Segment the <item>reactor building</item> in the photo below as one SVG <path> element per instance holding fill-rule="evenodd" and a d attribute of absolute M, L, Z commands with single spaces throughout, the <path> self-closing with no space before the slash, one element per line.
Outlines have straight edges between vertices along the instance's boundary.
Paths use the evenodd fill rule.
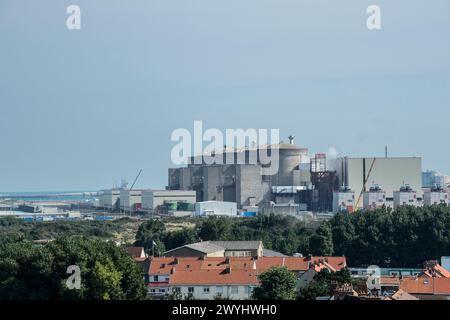
<path fill-rule="evenodd" d="M 225 148 L 220 154 L 214 154 L 213 157 L 223 157 L 222 164 L 208 164 L 207 155 L 201 157 L 200 161 L 191 158 L 190 164 L 186 167 L 176 168 L 170 168 L 168 172 L 168 190 L 196 190 L 197 202 L 204 201 L 216 201 L 235 202 L 239 208 L 258 205 L 264 202 L 272 201 L 273 193 L 288 194 L 296 193 L 297 189 L 292 186 L 305 186 L 309 179 L 309 169 L 302 173 L 300 165 L 308 161 L 308 149 L 299 147 L 295 144 L 291 135 L 289 143 L 280 143 L 275 145 L 263 146 L 251 148 L 247 147 L 239 150 L 230 150 Z M 257 155 L 257 161 L 250 161 L 250 153 L 259 151 L 263 147 L 269 154 L 275 147 L 279 150 L 278 171 L 270 176 L 264 173 L 264 166 Z M 230 164 L 225 159 L 235 159 L 234 163 Z M 238 161 L 240 156 L 245 161 Z"/>
<path fill-rule="evenodd" d="M 295 145 L 291 135 L 288 143 L 281 143 L 266 146 L 231 150 L 224 148 L 220 153 L 193 157 L 187 166 L 168 169 L 168 190 L 194 190 L 196 194 L 196 202 L 213 201 L 236 202 L 238 210 L 248 207 L 259 206 L 292 205 L 296 204 L 303 210 L 315 212 L 335 212 L 344 206 L 349 212 L 365 208 L 375 208 L 394 201 L 394 193 L 407 183 L 417 193 L 417 197 L 421 199 L 422 195 L 421 180 L 422 180 L 421 157 L 363 157 L 359 158 L 345 157 L 328 157 L 323 153 L 317 153 L 311 158 L 308 154 L 308 149 Z M 258 156 L 258 161 L 248 161 L 250 153 L 261 148 L 270 149 L 277 148 L 279 153 L 279 170 L 273 174 L 267 174 Z M 227 157 L 246 159 L 231 164 L 219 164 L 208 161 L 208 156 L 223 157 L 224 162 Z M 373 185 L 382 186 L 383 191 L 371 189 Z M 353 197 L 347 198 L 349 189 L 353 192 Z"/>

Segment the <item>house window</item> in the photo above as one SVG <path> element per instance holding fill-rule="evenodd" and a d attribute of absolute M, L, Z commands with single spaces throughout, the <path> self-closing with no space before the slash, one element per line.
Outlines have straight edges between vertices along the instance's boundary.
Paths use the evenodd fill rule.
<path fill-rule="evenodd" d="M 161 293 L 164 293 L 165 291 L 165 289 L 159 289 L 160 294 Z"/>
<path fill-rule="evenodd" d="M 210 288 L 208 287 L 203 287 L 203 292 L 204 294 L 208 294 L 210 292 Z"/>
<path fill-rule="evenodd" d="M 158 282 L 158 276 L 154 276 L 153 278 L 154 282 Z"/>
<path fill-rule="evenodd" d="M 251 294 L 251 290 L 250 286 L 245 286 L 245 294 L 247 295 Z"/>
<path fill-rule="evenodd" d="M 231 286 L 231 294 L 238 294 L 238 286 Z"/>
<path fill-rule="evenodd" d="M 194 293 L 194 287 L 188 287 L 188 293 Z"/>
<path fill-rule="evenodd" d="M 223 287 L 221 286 L 217 286 L 216 289 L 216 293 L 221 294 L 223 293 Z"/>

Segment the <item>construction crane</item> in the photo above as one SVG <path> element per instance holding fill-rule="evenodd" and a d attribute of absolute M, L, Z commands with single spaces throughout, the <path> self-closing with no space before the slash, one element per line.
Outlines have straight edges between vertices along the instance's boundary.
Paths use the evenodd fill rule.
<path fill-rule="evenodd" d="M 132 190 L 137 180 L 141 174 L 142 173 L 142 169 L 141 168 L 134 180 L 129 190 Z"/>
<path fill-rule="evenodd" d="M 368 172 L 366 177 L 364 177 L 362 189 L 359 195 L 356 203 L 355 206 L 354 210 L 357 211 L 359 207 L 359 204 L 363 195 L 363 194 L 366 189 L 366 184 L 368 180 L 373 169 L 375 163 L 377 159 L 375 158 L 374 158 Z"/>

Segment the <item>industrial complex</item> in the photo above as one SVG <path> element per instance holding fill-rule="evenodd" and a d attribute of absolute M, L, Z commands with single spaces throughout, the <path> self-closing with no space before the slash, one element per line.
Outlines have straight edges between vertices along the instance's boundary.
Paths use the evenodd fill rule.
<path fill-rule="evenodd" d="M 428 206 L 449 203 L 450 177 L 433 171 L 422 171 L 422 159 L 418 157 L 389 157 L 387 151 L 380 157 L 329 156 L 325 153 L 309 154 L 308 149 L 294 144 L 294 136 L 289 136 L 289 142 L 269 145 L 230 149 L 226 147 L 220 152 L 191 157 L 187 166 L 168 169 L 168 184 L 164 190 L 133 188 L 142 170 L 138 174 L 130 188 L 125 183 L 120 187 L 102 190 L 97 194 L 90 194 L 93 199 L 90 206 L 99 210 L 120 215 L 135 213 L 176 217 L 217 215 L 235 217 L 250 217 L 259 214 L 283 214 L 305 219 L 321 220 L 331 218 L 335 213 L 343 211 L 350 213 L 359 210 L 372 210 L 384 207 L 397 208 L 403 206 Z M 263 149 L 271 154 L 276 147 L 278 154 L 278 170 L 272 174 L 265 170 L 267 164 L 261 160 L 259 151 Z M 20 206 L 29 205 L 33 206 L 33 202 L 15 202 L 10 198 L 9 202 L 1 201 L 0 211 L 20 210 Z M 234 159 L 231 164 L 227 161 L 211 162 L 213 156 L 217 159 Z"/>
<path fill-rule="evenodd" d="M 419 206 L 448 203 L 449 179 L 433 171 L 422 172 L 422 159 L 418 157 L 389 157 L 386 151 L 383 157 L 359 157 L 339 156 L 329 157 L 324 153 L 308 154 L 308 149 L 294 144 L 294 137 L 289 135 L 289 142 L 250 148 L 230 149 L 226 147 L 220 152 L 191 157 L 189 164 L 183 167 L 168 168 L 168 184 L 165 190 L 120 188 L 104 190 L 100 195 L 99 206 L 106 209 L 127 212 L 139 212 L 180 216 L 193 215 L 199 216 L 210 215 L 249 216 L 259 213 L 286 214 L 301 217 L 311 216 L 320 217 L 329 217 L 340 211 L 351 212 L 358 210 L 371 210 L 383 207 L 395 208 L 406 205 Z M 261 148 L 271 151 L 276 147 L 279 154 L 279 167 L 277 173 L 269 174 L 263 170 L 266 165 L 257 157 L 257 161 L 250 161 L 251 153 L 256 154 Z M 235 159 L 233 164 L 228 161 L 210 162 L 212 156 L 224 159 Z"/>

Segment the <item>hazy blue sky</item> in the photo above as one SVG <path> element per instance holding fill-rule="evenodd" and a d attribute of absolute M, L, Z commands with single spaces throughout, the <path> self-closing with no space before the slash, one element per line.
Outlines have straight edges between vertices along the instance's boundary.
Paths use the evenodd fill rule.
<path fill-rule="evenodd" d="M 450 174 L 449 122 L 450 116 L 450 0 L 397 0 L 393 1 L 335 0 L 82 0 L 0 0 L 0 191 L 73 190 L 107 188 L 122 177 L 131 181 L 139 169 L 144 169 L 138 187 L 162 187 L 166 185 L 171 149 L 170 133 L 177 128 L 193 129 L 193 120 L 203 120 L 206 127 L 227 128 L 280 128 L 283 139 L 293 133 L 299 145 L 310 148 L 311 152 L 326 151 L 332 146 L 351 156 L 383 155 L 385 143 L 393 156 L 422 156 L 424 169 L 434 169 Z M 369 31 L 366 27 L 366 7 L 377 3 L 382 9 L 382 31 Z M 82 30 L 71 31 L 66 28 L 66 6 L 77 3 L 82 9 Z"/>

